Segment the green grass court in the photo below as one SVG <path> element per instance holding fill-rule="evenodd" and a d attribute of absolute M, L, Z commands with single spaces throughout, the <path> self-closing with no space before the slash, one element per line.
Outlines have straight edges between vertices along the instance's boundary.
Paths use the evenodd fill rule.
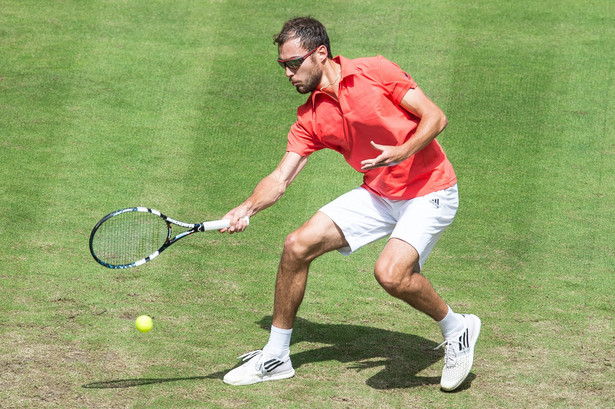
<path fill-rule="evenodd" d="M 0 407 L 5 408 L 347 408 L 602 408 L 615 406 L 613 274 L 615 225 L 615 4 L 611 0 L 465 1 L 348 1 L 144 0 L 68 1 L 6 0 L 0 3 L 0 338 Z M 384 243 L 376 243 L 347 258 L 332 253 L 314 262 L 290 350 L 297 375 L 291 380 L 234 388 L 222 383 L 222 375 L 236 364 L 235 357 L 265 344 L 271 319 L 275 273 L 284 238 L 325 203 L 360 184 L 361 178 L 334 152 L 317 152 L 280 202 L 252 219 L 248 231 L 239 235 L 202 234 L 187 238 L 146 266 L 126 271 L 107 270 L 94 262 L 87 249 L 90 229 L 106 212 L 137 205 L 156 208 L 178 220 L 193 222 L 218 218 L 247 197 L 256 183 L 273 169 L 285 151 L 287 132 L 306 96 L 297 94 L 276 62 L 277 51 L 271 40 L 286 19 L 310 14 L 327 25 L 334 53 L 351 58 L 381 54 L 402 66 L 446 113 L 450 125 L 438 138 L 456 169 L 462 203 L 456 219 L 426 263 L 424 273 L 456 311 L 477 313 L 484 322 L 472 372 L 461 390 L 447 395 L 438 389 L 443 352 L 431 350 L 441 341 L 438 329 L 431 321 L 385 293 L 373 279 L 373 265 Z M 143 313 L 155 318 L 152 332 L 140 334 L 133 321 Z"/>

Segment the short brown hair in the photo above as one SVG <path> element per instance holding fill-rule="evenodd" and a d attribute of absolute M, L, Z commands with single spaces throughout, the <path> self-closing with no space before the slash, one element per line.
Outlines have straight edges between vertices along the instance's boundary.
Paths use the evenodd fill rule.
<path fill-rule="evenodd" d="M 323 45 L 327 48 L 328 58 L 333 58 L 331 51 L 329 38 L 326 30 L 323 24 L 314 18 L 308 17 L 297 17 L 286 22 L 279 34 L 273 36 L 273 42 L 280 47 L 288 41 L 297 38 L 302 48 L 308 51 Z"/>

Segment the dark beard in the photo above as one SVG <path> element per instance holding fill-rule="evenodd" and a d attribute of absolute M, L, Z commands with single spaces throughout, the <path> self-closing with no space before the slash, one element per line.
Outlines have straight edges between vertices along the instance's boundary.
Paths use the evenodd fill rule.
<path fill-rule="evenodd" d="M 300 84 L 296 86 L 296 90 L 301 94 L 307 94 L 312 92 L 316 90 L 321 81 L 323 73 L 321 70 L 320 72 L 313 75 L 309 77 L 307 84 Z"/>

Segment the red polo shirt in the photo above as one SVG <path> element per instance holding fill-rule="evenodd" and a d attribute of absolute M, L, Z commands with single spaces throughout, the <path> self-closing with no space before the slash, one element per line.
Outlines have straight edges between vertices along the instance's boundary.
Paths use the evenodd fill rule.
<path fill-rule="evenodd" d="M 413 79 L 396 65 L 381 56 L 350 60 L 338 55 L 334 60 L 341 65 L 341 76 L 337 101 L 319 90 L 312 92 L 306 103 L 298 108 L 298 118 L 289 131 L 287 150 L 305 156 L 326 147 L 341 153 L 355 170 L 364 173 L 363 187 L 385 198 L 406 200 L 450 187 L 456 183 L 456 177 L 452 167 L 440 145 L 436 140 L 411 157 L 395 166 L 362 171 L 360 161 L 376 157 L 381 153 L 370 145 L 370 141 L 385 145 L 400 145 L 413 136 L 419 120 L 399 105 L 409 89 L 418 87 Z"/>

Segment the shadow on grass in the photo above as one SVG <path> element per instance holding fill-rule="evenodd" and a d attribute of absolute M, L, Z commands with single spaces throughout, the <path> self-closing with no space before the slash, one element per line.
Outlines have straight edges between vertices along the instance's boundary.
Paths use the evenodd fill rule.
<path fill-rule="evenodd" d="M 84 388 L 101 389 L 128 388 L 144 385 L 191 380 L 199 380 L 211 378 L 218 378 L 218 376 L 210 376 L 179 377 L 177 378 L 146 378 L 113 380 L 89 383 L 81 386 Z"/>
<path fill-rule="evenodd" d="M 442 350 L 432 350 L 438 345 L 433 341 L 414 335 L 365 326 L 348 324 L 322 324 L 298 318 L 293 331 L 293 344 L 308 342 L 329 345 L 290 355 L 295 369 L 305 364 L 332 360 L 349 364 L 348 369 L 359 371 L 378 367 L 382 367 L 381 371 L 366 380 L 366 384 L 372 388 L 382 390 L 415 387 L 425 385 L 438 385 L 441 377 L 416 376 L 423 370 L 435 364 L 442 359 Z M 152 384 L 182 381 L 213 379 L 222 379 L 226 371 L 202 376 L 166 378 L 121 379 L 90 383 L 82 386 L 84 388 L 126 388 Z M 270 315 L 256 322 L 263 329 L 268 330 L 272 324 Z M 454 392 L 467 390 L 476 376 L 470 373 L 464 384 Z"/>
<path fill-rule="evenodd" d="M 366 384 L 372 388 L 381 390 L 413 387 L 439 384 L 440 377 L 416 376 L 419 373 L 442 359 L 442 351 L 433 350 L 438 344 L 433 341 L 414 335 L 366 326 L 349 324 L 323 324 L 298 318 L 294 326 L 292 343 L 309 342 L 329 345 L 290 355 L 295 369 L 305 364 L 324 361 L 336 361 L 349 364 L 348 369 L 359 371 L 373 368 L 382 367 L 379 372 L 366 380 Z M 264 317 L 258 324 L 264 329 L 270 329 L 271 317 Z"/>

